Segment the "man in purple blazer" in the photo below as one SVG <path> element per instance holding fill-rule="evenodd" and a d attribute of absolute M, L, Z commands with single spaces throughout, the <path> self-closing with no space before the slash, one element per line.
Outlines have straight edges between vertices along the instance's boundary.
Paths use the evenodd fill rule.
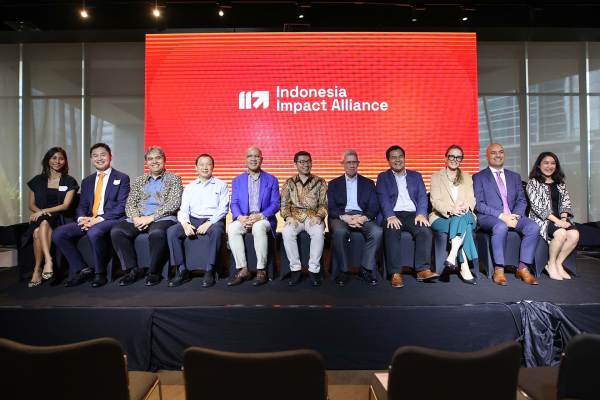
<path fill-rule="evenodd" d="M 87 281 L 91 277 L 92 269 L 87 267 L 93 267 L 94 276 L 91 286 L 97 288 L 107 283 L 106 270 L 110 252 L 110 231 L 112 227 L 125 218 L 125 207 L 130 187 L 130 181 L 129 176 L 116 170 L 111 167 L 112 156 L 110 147 L 103 143 L 96 143 L 90 149 L 90 159 L 97 171 L 82 180 L 79 204 L 76 211 L 77 221 L 59 227 L 52 233 L 52 239 L 57 248 L 63 253 L 69 264 L 69 278 L 65 283 L 66 287 L 77 286 Z M 87 266 L 77 247 L 77 241 L 84 235 L 88 235 L 93 258 L 93 266 Z"/>
<path fill-rule="evenodd" d="M 537 285 L 537 281 L 528 268 L 532 264 L 539 234 L 539 228 L 536 223 L 525 216 L 527 203 L 519 174 L 503 168 L 505 157 L 504 148 L 499 144 L 494 143 L 487 146 L 486 153 L 489 167 L 479 172 L 473 176 L 474 189 L 476 200 L 476 211 L 480 228 L 491 235 L 492 253 L 495 269 L 492 279 L 498 285 L 505 286 L 507 282 L 504 273 L 505 258 L 504 251 L 508 230 L 513 229 L 522 235 L 520 254 L 520 262 L 517 268 L 516 276 L 528 284 Z"/>
<path fill-rule="evenodd" d="M 403 287 L 400 260 L 400 247 L 401 231 L 406 230 L 415 238 L 415 267 L 418 282 L 433 282 L 439 276 L 431 271 L 432 235 L 427 215 L 428 207 L 428 200 L 425 186 L 421 174 L 405 168 L 405 151 L 399 146 L 395 145 L 386 149 L 386 157 L 391 168 L 379 174 L 377 179 L 376 190 L 382 214 L 384 218 L 384 242 L 386 261 L 388 272 L 392 274 L 391 283 L 393 287 Z"/>
<path fill-rule="evenodd" d="M 268 233 L 275 236 L 277 222 L 275 216 L 280 207 L 280 200 L 279 187 L 277 178 L 261 170 L 263 158 L 261 150 L 257 147 L 253 146 L 246 151 L 246 159 L 247 171 L 243 173 L 232 181 L 232 193 L 231 208 L 233 221 L 227 229 L 229 244 L 235 261 L 237 272 L 232 280 L 228 282 L 229 286 L 237 285 L 250 278 L 250 274 L 247 267 L 243 235 L 248 232 L 252 232 L 257 260 L 257 273 L 252 285 L 257 286 L 267 283 L 267 275 L 265 270 L 268 254 Z"/>

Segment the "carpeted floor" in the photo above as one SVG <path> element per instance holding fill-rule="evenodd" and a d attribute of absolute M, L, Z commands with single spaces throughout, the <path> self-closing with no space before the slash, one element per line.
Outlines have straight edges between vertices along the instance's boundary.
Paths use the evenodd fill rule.
<path fill-rule="evenodd" d="M 465 284 L 454 274 L 448 283 L 442 282 L 428 284 L 416 282 L 414 275 L 404 274 L 405 287 L 401 289 L 392 288 L 388 282 L 383 281 L 374 287 L 369 287 L 355 277 L 347 287 L 337 287 L 332 280 L 325 280 L 323 286 L 314 289 L 306 279 L 296 287 L 289 287 L 286 280 L 277 280 L 260 287 L 254 287 L 248 282 L 236 287 L 227 287 L 226 280 L 220 280 L 213 288 L 201 289 L 202 278 L 197 278 L 178 288 L 169 288 L 165 281 L 155 287 L 145 287 L 142 280 L 129 287 L 120 287 L 116 281 L 95 290 L 87 284 L 73 288 L 66 288 L 62 286 L 52 286 L 46 283 L 39 287 L 28 289 L 26 282 L 17 282 L 15 271 L 0 271 L 0 307 L 71 307 L 169 307 L 192 306 L 261 305 L 402 306 L 460 305 L 493 302 L 506 303 L 526 299 L 553 302 L 559 304 L 575 304 L 600 303 L 600 260 L 592 257 L 581 257 L 577 259 L 578 276 L 570 281 L 553 281 L 545 274 L 540 277 L 540 286 L 529 286 L 518 280 L 512 274 L 508 274 L 509 286 L 500 287 L 484 277 L 474 286 Z"/>

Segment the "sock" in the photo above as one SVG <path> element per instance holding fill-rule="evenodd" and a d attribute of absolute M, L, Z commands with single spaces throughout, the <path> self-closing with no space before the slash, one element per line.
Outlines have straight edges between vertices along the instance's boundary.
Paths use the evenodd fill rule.
<path fill-rule="evenodd" d="M 517 271 L 519 271 L 525 268 L 525 269 L 529 268 L 529 266 L 523 262 L 519 262 L 519 264 L 517 268 Z"/>

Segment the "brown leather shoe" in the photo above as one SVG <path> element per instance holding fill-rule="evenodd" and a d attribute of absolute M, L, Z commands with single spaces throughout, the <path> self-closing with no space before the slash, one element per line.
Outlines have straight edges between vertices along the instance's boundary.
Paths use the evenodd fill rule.
<path fill-rule="evenodd" d="M 238 270 L 234 278 L 227 283 L 228 286 L 233 286 L 238 285 L 242 283 L 250 277 L 250 275 L 247 268 L 243 268 L 239 270 Z"/>
<path fill-rule="evenodd" d="M 394 273 L 392 276 L 391 283 L 392 287 L 401 288 L 404 286 L 402 275 L 399 273 Z"/>
<path fill-rule="evenodd" d="M 252 283 L 253 286 L 259 286 L 264 284 L 267 283 L 267 275 L 265 270 L 263 269 L 259 269 L 253 282 Z"/>
<path fill-rule="evenodd" d="M 517 270 L 516 275 L 517 277 L 527 284 L 532 285 L 538 285 L 538 283 L 536 279 L 530 272 L 527 268 L 522 268 Z"/>
<path fill-rule="evenodd" d="M 435 273 L 428 269 L 420 271 L 418 271 L 416 275 L 417 275 L 417 281 L 420 282 L 432 282 L 436 280 L 439 276 L 437 273 Z"/>
<path fill-rule="evenodd" d="M 507 281 L 503 269 L 495 269 L 495 270 L 492 277 L 492 281 L 497 284 L 502 286 L 506 286 L 507 285 Z"/>

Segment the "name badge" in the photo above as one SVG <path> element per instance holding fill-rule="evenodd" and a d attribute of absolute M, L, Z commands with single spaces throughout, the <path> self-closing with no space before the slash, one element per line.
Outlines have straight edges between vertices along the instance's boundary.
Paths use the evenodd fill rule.
<path fill-rule="evenodd" d="M 60 192 L 66 192 L 68 189 L 68 187 L 66 186 L 59 186 L 58 189 Z"/>
<path fill-rule="evenodd" d="M 119 185 L 120 184 L 120 180 L 114 180 L 113 183 L 113 185 Z"/>

